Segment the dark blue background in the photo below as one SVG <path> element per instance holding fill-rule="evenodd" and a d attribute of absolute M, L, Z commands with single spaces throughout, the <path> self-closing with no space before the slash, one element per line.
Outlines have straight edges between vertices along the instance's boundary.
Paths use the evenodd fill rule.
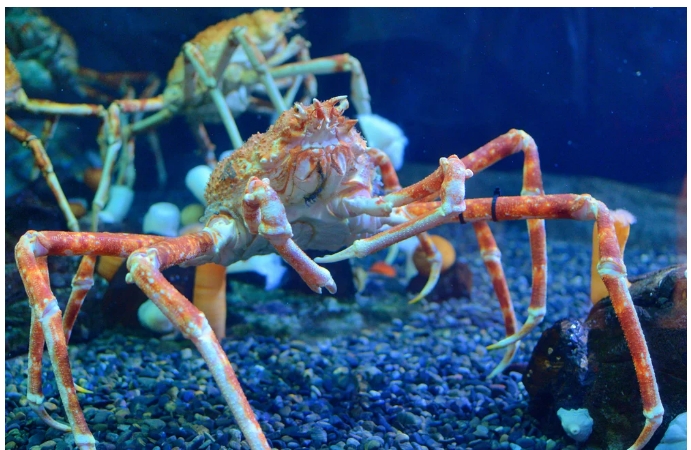
<path fill-rule="evenodd" d="M 305 24 L 299 32 L 312 42 L 311 53 L 313 57 L 349 52 L 361 60 L 369 85 L 374 111 L 400 124 L 410 139 L 405 160 L 433 163 L 440 157 L 454 153 L 462 155 L 513 127 L 525 129 L 539 143 L 543 172 L 600 176 L 676 193 L 686 173 L 687 14 L 685 8 L 517 9 L 447 9 L 397 8 L 393 9 L 307 8 L 301 16 Z M 248 10 L 231 8 L 176 9 L 146 9 L 47 8 L 43 11 L 69 31 L 78 43 L 81 65 L 105 71 L 126 70 L 151 70 L 164 79 L 183 43 L 207 26 Z M 194 142 L 182 119 L 159 128 L 166 155 L 180 155 L 168 160 L 168 171 L 181 182 L 187 169 L 202 159 L 193 153 Z M 349 92 L 349 75 L 318 76 L 321 99 Z M 239 121 L 243 138 L 266 128 L 268 120 L 247 115 Z M 228 147 L 228 140 L 222 127 L 209 127 L 219 151 Z M 498 168 L 519 171 L 523 158 L 515 157 Z M 149 152 L 139 151 L 138 173 L 151 163 Z M 153 177 L 138 176 L 138 184 L 153 183 Z M 188 157 L 184 164 L 172 163 Z"/>

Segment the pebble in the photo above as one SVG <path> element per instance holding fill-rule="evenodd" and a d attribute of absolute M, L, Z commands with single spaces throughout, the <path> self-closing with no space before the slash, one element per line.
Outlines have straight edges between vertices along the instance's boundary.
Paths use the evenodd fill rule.
<path fill-rule="evenodd" d="M 274 337 L 253 333 L 231 335 L 221 343 L 270 442 L 276 448 L 383 449 L 489 449 L 496 448 L 556 450 L 570 444 L 562 439 L 546 439 L 531 424 L 521 373 L 500 374 L 491 381 L 484 378 L 501 359 L 503 351 L 487 351 L 485 347 L 504 335 L 499 305 L 491 290 L 491 282 L 478 253 L 472 230 L 457 230 L 472 251 L 462 256 L 474 275 L 473 299 L 451 300 L 443 303 L 407 305 L 403 297 L 391 306 L 398 310 L 411 309 L 370 328 L 317 339 L 310 336 Z M 97 394 L 79 396 L 91 429 L 98 431 L 99 449 L 124 448 L 215 450 L 223 447 L 240 450 L 248 448 L 214 380 L 196 348 L 183 339 L 163 340 L 107 332 L 85 345 L 70 345 L 71 352 L 78 348 L 78 357 L 71 358 L 73 376 Z M 26 403 L 26 355 L 6 361 L 6 448 L 69 448 L 70 434 L 50 434 Z M 556 319 L 551 312 L 582 317 L 590 305 L 572 301 L 575 291 L 570 281 L 589 267 L 589 246 L 561 242 L 557 247 L 548 244 L 549 257 L 555 255 L 548 271 L 559 282 L 548 285 L 548 322 Z M 515 229 L 507 226 L 504 234 L 497 234 L 519 321 L 524 321 L 529 300 L 530 278 L 530 255 L 524 223 Z M 301 324 L 301 308 L 349 315 L 351 306 L 318 297 L 304 297 L 300 306 L 287 305 L 279 316 Z M 56 418 L 65 417 L 47 357 L 44 364 L 44 390 L 47 407 Z M 536 331 L 523 340 L 515 362 L 527 361 L 540 333 Z M 264 292 L 259 289 L 251 292 L 283 305 L 282 291 Z M 627 247 L 627 260 L 633 262 L 641 252 Z M 358 302 L 387 303 L 387 299 L 362 297 Z M 650 261 L 660 261 L 660 255 L 648 251 Z M 251 299 L 258 304 L 265 299 Z"/>

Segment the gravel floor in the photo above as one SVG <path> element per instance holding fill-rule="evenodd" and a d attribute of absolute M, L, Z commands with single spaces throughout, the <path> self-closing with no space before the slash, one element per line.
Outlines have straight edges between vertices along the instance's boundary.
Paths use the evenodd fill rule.
<path fill-rule="evenodd" d="M 427 303 L 409 305 L 399 292 L 383 295 L 381 290 L 367 290 L 355 303 L 365 311 L 372 302 L 390 303 L 407 314 L 379 324 L 371 320 L 358 323 L 355 331 L 340 331 L 335 337 L 242 335 L 231 333 L 222 343 L 269 440 L 274 448 L 357 449 L 465 449 L 524 448 L 547 449 L 576 448 L 573 441 L 546 439 L 526 413 L 527 400 L 519 372 L 513 371 L 490 380 L 484 378 L 501 358 L 502 351 L 488 352 L 484 347 L 503 337 L 501 315 L 469 227 L 448 227 L 441 232 L 453 238 L 460 252 L 459 259 L 470 266 L 474 277 L 472 299 L 454 299 L 441 304 Z M 87 345 L 70 345 L 70 358 L 76 382 L 95 393 L 80 395 L 80 402 L 101 449 L 248 449 L 201 357 L 188 341 L 135 337 L 110 331 Z M 589 246 L 572 242 L 549 241 L 548 315 L 541 329 L 564 317 L 585 317 L 589 306 Z M 73 448 L 73 436 L 46 427 L 26 405 L 26 355 L 5 362 L 6 449 L 18 448 L 62 449 Z M 530 254 L 524 225 L 496 224 L 497 237 L 519 320 L 524 320 L 530 293 Z M 625 252 L 630 276 L 647 272 L 676 262 L 676 256 L 663 246 L 643 251 L 631 243 Z M 64 416 L 51 369 L 45 358 L 44 392 L 48 411 L 61 421 Z M 536 331 L 522 342 L 516 361 L 526 362 L 540 332 Z M 265 302 L 282 298 L 281 291 L 266 292 L 255 289 Z M 325 299 L 306 297 L 302 300 L 317 307 Z M 286 321 L 296 320 L 287 313 Z"/>

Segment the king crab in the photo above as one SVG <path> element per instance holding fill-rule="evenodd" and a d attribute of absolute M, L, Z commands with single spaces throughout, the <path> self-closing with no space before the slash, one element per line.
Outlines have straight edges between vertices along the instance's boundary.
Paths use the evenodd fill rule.
<path fill-rule="evenodd" d="M 544 195 L 537 148 L 532 138 L 523 131 L 511 130 L 461 159 L 454 155 L 440 159 L 440 167 L 423 180 L 402 189 L 386 154 L 368 146 L 354 127 L 356 121 L 342 116 L 349 103 L 344 96 L 285 111 L 266 133 L 254 135 L 241 149 L 219 162 L 210 179 L 206 193 L 205 229 L 198 233 L 175 238 L 125 234 L 28 231 L 16 246 L 16 259 L 32 308 L 28 396 L 32 408 L 51 426 L 72 432 L 80 449 L 96 448 L 78 401 L 68 359 L 67 342 L 81 304 L 92 282 L 94 255 L 127 256 L 128 282 L 135 282 L 185 336 L 193 341 L 205 360 L 252 450 L 270 449 L 229 361 L 204 316 L 160 274 L 163 269 L 175 265 L 194 265 L 212 262 L 224 265 L 255 255 L 274 251 L 280 254 L 315 292 L 337 290 L 329 271 L 317 264 L 368 255 L 416 234 L 426 243 L 425 232 L 441 224 L 459 221 L 473 224 L 505 318 L 507 337 L 490 347 L 509 349 L 500 366 L 508 364 L 517 342 L 539 324 L 545 313 L 546 279 L 546 252 L 544 219 L 597 220 L 600 255 L 598 271 L 607 287 L 631 351 L 642 395 L 646 424 L 631 449 L 642 449 L 662 421 L 663 411 L 649 353 L 626 283 L 626 273 L 608 207 L 586 194 Z M 533 290 L 526 323 L 518 330 L 496 246 L 487 221 L 527 220 L 532 253 Z M 465 179 L 519 150 L 526 154 L 522 196 L 465 200 Z M 46 255 L 87 255 L 80 264 L 63 320 L 56 300 L 50 289 Z M 45 341 L 70 426 L 51 419 L 43 407 L 41 363 Z M 302 249 L 336 250 L 345 246 L 345 251 L 311 260 Z M 433 265 L 439 265 L 440 257 L 432 245 L 423 245 Z"/>

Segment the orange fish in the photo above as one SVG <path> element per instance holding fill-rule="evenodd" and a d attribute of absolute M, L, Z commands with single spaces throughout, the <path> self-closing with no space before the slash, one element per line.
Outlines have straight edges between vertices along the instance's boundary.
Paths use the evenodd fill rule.
<path fill-rule="evenodd" d="M 383 261 L 377 261 L 370 266 L 369 271 L 371 273 L 382 275 L 387 277 L 392 278 L 396 277 L 397 273 L 395 268 L 389 264 Z"/>

